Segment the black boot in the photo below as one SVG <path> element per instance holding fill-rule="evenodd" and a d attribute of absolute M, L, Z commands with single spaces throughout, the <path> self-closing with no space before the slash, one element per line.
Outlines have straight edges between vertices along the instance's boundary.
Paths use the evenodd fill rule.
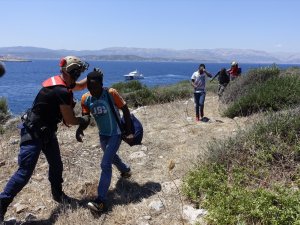
<path fill-rule="evenodd" d="M 9 201 L 5 199 L 0 199 L 0 224 L 3 223 L 4 219 L 4 216 L 11 201 Z"/>
<path fill-rule="evenodd" d="M 59 203 L 67 204 L 71 204 L 72 200 L 69 196 L 68 196 L 60 189 L 56 189 L 52 188 L 52 194 L 53 200 L 54 200 Z"/>
<path fill-rule="evenodd" d="M 56 202 L 64 204 L 71 204 L 72 202 L 72 198 L 67 195 L 66 195 L 63 191 L 61 195 L 53 195 L 53 198 Z"/>

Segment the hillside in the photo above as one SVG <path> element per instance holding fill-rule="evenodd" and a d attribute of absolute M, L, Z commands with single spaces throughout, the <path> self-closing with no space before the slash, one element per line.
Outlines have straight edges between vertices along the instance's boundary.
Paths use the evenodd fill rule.
<path fill-rule="evenodd" d="M 279 64 L 284 63 L 300 63 L 300 53 L 278 52 L 274 53 L 249 49 L 227 49 L 223 48 L 213 49 L 185 49 L 181 50 L 153 48 L 138 48 L 116 47 L 106 48 L 98 50 L 83 50 L 79 51 L 62 49 L 56 50 L 44 48 L 19 46 L 13 47 L 0 47 L 0 59 L 10 57 L 28 59 L 58 59 L 66 55 L 75 55 L 86 59 L 87 60 L 112 60 L 135 61 L 181 61 L 204 62 L 227 63 L 233 60 L 243 63 L 275 63 Z"/>
<path fill-rule="evenodd" d="M 97 128 L 91 126 L 86 130 L 84 142 L 79 144 L 75 139 L 75 126 L 69 129 L 63 126 L 59 128 L 58 134 L 64 166 L 64 191 L 69 195 L 77 199 L 77 204 L 67 207 L 61 207 L 51 199 L 49 183 L 47 179 L 48 166 L 42 154 L 33 176 L 29 183 L 15 199 L 8 209 L 5 219 L 15 218 L 18 224 L 104 224 L 108 225 L 115 224 L 153 224 L 157 225 L 170 224 L 189 224 L 188 219 L 181 220 L 186 217 L 182 207 L 193 206 L 191 202 L 187 201 L 179 191 L 182 179 L 189 169 L 193 167 L 199 157 L 205 157 L 206 143 L 215 138 L 225 138 L 236 133 L 240 129 L 252 121 L 251 117 L 230 119 L 221 117 L 219 113 L 218 97 L 208 92 L 205 105 L 205 116 L 210 119 L 207 123 L 194 121 L 194 109 L 192 100 L 176 102 L 166 104 L 143 107 L 133 111 L 144 125 L 144 136 L 143 145 L 132 147 L 122 143 L 119 153 L 123 159 L 131 165 L 133 176 L 128 180 L 122 180 L 114 167 L 110 195 L 111 202 L 109 212 L 100 216 L 93 215 L 85 206 L 86 201 L 95 196 L 99 178 L 101 153 L 98 139 Z M 8 178 L 16 169 L 19 139 L 18 130 L 14 128 L 1 137 L 0 154 L 0 189 L 2 190 Z M 170 172 L 168 167 L 171 160 L 176 163 L 174 169 Z M 32 222 L 24 222 L 26 217 Z M 5 224 L 15 224 L 13 220 Z"/>

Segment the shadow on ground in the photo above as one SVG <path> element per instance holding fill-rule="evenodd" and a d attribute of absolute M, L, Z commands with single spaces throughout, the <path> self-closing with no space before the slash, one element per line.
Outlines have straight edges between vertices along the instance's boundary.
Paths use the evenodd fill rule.
<path fill-rule="evenodd" d="M 129 203 L 131 203 L 140 202 L 142 199 L 147 198 L 161 191 L 161 185 L 158 183 L 152 182 L 148 182 L 142 185 L 139 184 L 129 179 L 126 179 L 120 178 L 117 183 L 115 189 L 109 192 L 108 197 L 108 199 L 111 199 L 111 205 L 125 205 Z"/>
<path fill-rule="evenodd" d="M 115 189 L 109 191 L 108 196 L 109 201 L 108 206 L 108 211 L 111 211 L 114 205 L 125 205 L 130 203 L 139 202 L 144 198 L 147 198 L 162 190 L 161 189 L 161 184 L 153 182 L 148 182 L 143 185 L 139 185 L 138 183 L 131 180 L 127 179 L 120 178 L 117 183 Z M 59 216 L 61 214 L 65 211 L 70 209 L 75 210 L 79 208 L 87 208 L 86 206 L 89 201 L 93 199 L 89 198 L 85 198 L 80 200 L 73 198 L 71 204 L 61 204 L 56 207 L 51 213 L 50 218 L 42 220 L 35 219 L 28 221 L 20 221 L 12 220 L 4 222 L 3 225 L 51 225 L 55 223 Z M 97 215 L 98 214 L 92 214 L 96 217 L 102 216 L 101 214 Z"/>

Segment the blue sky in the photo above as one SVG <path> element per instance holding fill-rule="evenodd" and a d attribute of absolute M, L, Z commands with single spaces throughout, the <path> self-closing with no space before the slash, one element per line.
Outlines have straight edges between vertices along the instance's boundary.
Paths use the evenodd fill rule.
<path fill-rule="evenodd" d="M 299 27 L 300 15 L 300 0 L 294 0 L 152 0 L 0 0 L 1 6 L 1 22 L 0 47 L 23 46 L 43 47 L 53 49 L 86 50 L 98 50 L 109 47 L 125 47 L 183 49 L 204 49 L 227 48 L 250 49 L 261 50 L 269 52 L 300 52 L 300 31 Z"/>

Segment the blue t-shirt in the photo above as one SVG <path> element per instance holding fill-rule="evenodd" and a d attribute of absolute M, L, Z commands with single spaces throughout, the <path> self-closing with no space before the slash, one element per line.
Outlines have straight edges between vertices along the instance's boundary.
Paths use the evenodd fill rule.
<path fill-rule="evenodd" d="M 116 90 L 111 88 L 110 90 L 104 89 L 101 95 L 98 99 L 92 96 L 89 92 L 83 95 L 81 101 L 82 109 L 83 113 L 91 113 L 95 119 L 100 135 L 112 136 L 114 135 L 121 134 L 120 130 L 115 117 L 112 110 L 115 110 L 120 120 L 119 110 L 118 112 L 117 106 L 119 108 L 126 104 L 125 102 L 117 92 Z M 112 103 L 114 104 L 114 109 L 111 108 L 109 103 L 108 98 L 111 98 Z"/>

